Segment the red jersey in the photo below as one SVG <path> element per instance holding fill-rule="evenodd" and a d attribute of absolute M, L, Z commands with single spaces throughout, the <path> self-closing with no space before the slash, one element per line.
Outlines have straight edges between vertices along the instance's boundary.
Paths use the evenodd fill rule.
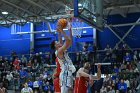
<path fill-rule="evenodd" d="M 17 66 L 18 64 L 19 66 L 19 61 L 17 60 L 16 59 L 13 63 L 13 65 Z"/>
<path fill-rule="evenodd" d="M 60 64 L 58 60 L 58 58 L 55 59 L 56 65 L 56 73 L 54 75 L 55 77 L 59 77 L 61 71 Z"/>
<path fill-rule="evenodd" d="M 55 78 L 53 82 L 54 84 L 54 88 L 55 92 L 61 92 L 60 86 L 59 83 L 59 77 L 61 70 L 60 65 L 58 59 L 58 58 L 55 59 L 56 65 L 56 71 L 54 75 Z"/>
<path fill-rule="evenodd" d="M 74 89 L 74 93 L 87 93 L 88 83 L 88 78 L 84 77 L 76 77 L 75 82 Z"/>

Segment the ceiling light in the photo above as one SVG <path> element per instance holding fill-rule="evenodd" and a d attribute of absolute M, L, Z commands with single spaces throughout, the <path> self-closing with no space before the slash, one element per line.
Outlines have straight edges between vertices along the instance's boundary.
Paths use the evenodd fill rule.
<path fill-rule="evenodd" d="M 78 5 L 79 7 L 83 5 L 81 4 L 80 2 Z"/>
<path fill-rule="evenodd" d="M 9 13 L 5 11 L 2 12 L 3 15 L 7 15 Z"/>

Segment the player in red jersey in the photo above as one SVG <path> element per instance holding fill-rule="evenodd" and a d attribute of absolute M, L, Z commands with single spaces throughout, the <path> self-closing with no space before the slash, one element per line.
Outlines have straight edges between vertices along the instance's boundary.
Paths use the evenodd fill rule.
<path fill-rule="evenodd" d="M 60 64 L 57 57 L 56 57 L 55 61 L 56 63 L 56 67 L 54 75 L 54 79 L 53 84 L 54 82 L 54 87 L 55 93 L 61 93 L 61 90 L 59 82 L 59 76 L 61 71 Z M 62 39 L 61 34 L 62 33 L 58 32 L 58 37 L 59 41 L 58 41 L 61 45 L 62 43 Z M 57 54 L 57 51 L 55 51 L 55 54 Z M 57 28 L 57 30 L 58 30 L 58 29 Z"/>
<path fill-rule="evenodd" d="M 86 62 L 83 67 L 78 70 L 76 74 L 76 76 L 74 88 L 74 93 L 87 93 L 87 91 L 89 80 L 98 80 L 102 77 L 101 76 L 100 63 L 97 67 L 98 71 L 97 72 L 97 76 L 89 75 L 88 73 L 90 68 L 90 64 L 87 62 Z"/>
<path fill-rule="evenodd" d="M 54 81 L 53 79 L 55 93 L 61 93 L 61 91 L 59 81 L 59 77 L 61 70 L 60 65 L 58 61 L 58 59 L 57 57 L 55 61 L 56 63 L 56 67 L 54 75 Z"/>

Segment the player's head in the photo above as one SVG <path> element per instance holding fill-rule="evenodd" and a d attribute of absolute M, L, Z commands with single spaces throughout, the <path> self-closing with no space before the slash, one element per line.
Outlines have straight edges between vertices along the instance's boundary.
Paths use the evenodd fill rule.
<path fill-rule="evenodd" d="M 53 40 L 50 45 L 51 49 L 56 50 L 62 46 L 62 44 L 59 44 L 61 43 L 55 40 Z"/>
<path fill-rule="evenodd" d="M 84 69 L 85 69 L 89 70 L 90 68 L 90 63 L 89 62 L 85 62 L 84 65 Z"/>
<path fill-rule="evenodd" d="M 24 85 L 25 88 L 29 87 L 28 86 L 27 82 L 25 82 Z"/>

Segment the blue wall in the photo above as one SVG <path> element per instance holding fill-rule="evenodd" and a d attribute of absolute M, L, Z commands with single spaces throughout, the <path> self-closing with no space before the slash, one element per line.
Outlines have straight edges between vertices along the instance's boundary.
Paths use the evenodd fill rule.
<path fill-rule="evenodd" d="M 14 50 L 19 54 L 28 54 L 30 51 L 30 34 L 19 35 L 15 35 L 11 34 L 11 27 L 1 27 L 0 25 L 0 55 L 10 55 L 11 51 Z M 51 51 L 49 45 L 52 40 L 57 40 L 57 33 L 51 33 L 47 32 L 49 33 L 35 34 L 35 52 L 44 52 Z M 110 44 L 111 47 L 114 47 L 117 42 L 119 42 L 119 40 L 108 28 L 104 28 L 103 32 L 97 32 L 98 41 L 98 45 L 100 49 L 104 49 L 106 46 L 106 44 Z M 70 49 L 69 47 L 69 51 L 77 51 L 82 50 L 82 42 L 93 43 L 93 29 L 89 28 L 82 30 L 82 32 L 82 37 L 80 38 L 73 38 L 73 43 L 71 47 Z M 119 15 L 115 15 L 109 16 L 107 20 L 108 24 L 112 24 L 127 23 L 135 22 L 140 16 L 140 13 L 137 13 L 133 14 L 128 14 L 126 18 L 123 17 Z M 137 25 L 130 33 L 125 39 L 125 42 L 133 48 L 137 48 L 140 47 L 140 44 L 138 43 L 140 40 L 140 32 L 139 34 L 140 25 Z M 131 26 L 126 26 L 128 27 L 114 27 L 112 28 L 121 38 L 126 33 Z M 37 31 L 48 30 L 47 26 L 43 23 L 39 23 L 34 26 L 34 30 Z M 23 32 L 27 31 L 26 32 L 30 31 L 30 25 L 29 23 L 21 27 L 21 31 Z M 76 26 L 80 25 L 85 27 L 89 26 L 88 25 L 84 23 L 78 24 L 73 23 L 73 27 Z M 52 23 L 51 24 L 51 28 L 54 29 L 55 29 L 56 22 Z M 20 27 L 17 26 L 16 30 L 20 31 Z M 83 32 L 87 32 L 85 33 L 83 33 Z M 66 32 L 68 32 L 67 30 Z"/>
<path fill-rule="evenodd" d="M 52 51 L 49 46 L 49 44 L 50 44 L 52 40 L 58 40 L 57 35 L 57 33 L 51 33 L 47 32 L 49 33 L 43 33 L 35 34 L 35 52 L 49 52 L 47 51 L 51 52 Z M 93 42 L 93 30 L 92 28 L 88 28 L 86 29 L 85 29 L 81 31 L 82 37 L 80 38 L 73 37 L 73 42 L 72 46 L 68 49 L 68 51 L 72 51 L 72 52 L 76 51 L 80 51 L 82 48 L 82 46 L 80 45 L 77 46 L 77 43 L 84 42 Z M 37 31 L 48 30 L 47 25 L 43 23 L 38 24 L 40 25 L 35 25 L 35 26 L 34 30 Z M 74 22 L 76 23 L 72 23 L 72 24 L 74 28 L 78 26 L 87 27 L 88 27 L 90 26 L 82 22 L 80 25 L 78 22 Z M 56 22 L 52 23 L 49 24 L 51 24 L 51 28 L 54 30 L 56 30 Z M 68 34 L 68 31 L 65 32 Z M 87 33 L 83 33 L 83 31 L 85 32 Z"/>
<path fill-rule="evenodd" d="M 0 55 L 10 55 L 13 50 L 17 52 L 17 54 L 29 54 L 30 52 L 30 34 L 21 34 L 23 35 L 15 34 L 11 34 L 12 29 L 13 30 L 14 25 L 10 26 L 12 27 L 4 27 L 0 26 Z M 50 52 L 52 51 L 49 46 L 52 40 L 57 40 L 57 33 L 51 33 L 47 32 L 49 33 L 41 33 L 35 34 L 35 41 L 34 43 L 35 47 L 34 52 Z M 73 43 L 71 47 L 70 47 L 68 51 L 77 51 L 81 50 L 83 46 L 81 45 L 80 44 L 81 42 L 93 42 L 93 30 L 92 28 L 88 28 L 81 31 L 82 35 L 82 37 L 80 38 L 73 37 Z M 30 23 L 25 24 L 27 25 L 22 26 L 16 25 L 16 28 L 14 28 L 18 32 L 29 32 L 30 30 Z M 44 22 L 37 24 L 34 25 L 34 31 L 37 31 L 48 30 L 47 26 Z M 87 27 L 88 25 L 82 22 L 81 24 L 75 23 L 73 23 L 73 27 L 78 26 L 82 26 Z M 56 22 L 52 23 L 50 23 L 52 29 L 56 29 L 55 24 L 56 26 Z M 85 32 L 87 33 L 83 33 L 83 31 Z M 78 46 L 77 43 L 79 43 L 79 44 Z M 66 31 L 67 33 L 69 32 L 67 31 Z"/>
<path fill-rule="evenodd" d="M 113 48 L 119 40 L 108 28 L 104 28 L 103 32 L 98 32 L 98 36 L 97 34 L 98 40 L 98 46 L 100 49 L 104 49 L 106 46 L 106 44 L 108 44 Z M 126 18 L 125 18 L 120 15 L 113 15 L 108 17 L 107 19 L 107 23 L 110 24 L 116 24 L 129 23 L 133 23 L 137 21 L 140 16 L 140 13 L 131 13 L 133 14 L 128 14 Z M 138 26 L 135 26 L 131 32 L 129 34 L 124 40 L 131 48 L 139 48 L 140 46 L 140 42 L 139 44 L 140 39 L 140 35 L 139 28 L 140 30 L 140 25 L 136 25 Z M 131 26 L 128 26 L 124 27 L 113 27 L 112 29 L 121 37 L 123 37 L 126 32 L 131 28 Z"/>
<path fill-rule="evenodd" d="M 11 29 L 13 28 L 9 27 L 8 29 L 8 27 L 4 27 L 0 26 L 0 55 L 10 55 L 10 54 L 13 49 L 15 51 L 19 54 L 24 54 L 29 53 L 30 45 L 29 39 L 29 35 L 28 34 L 24 35 L 12 35 L 11 33 Z M 31 25 L 27 24 L 23 26 L 22 27 L 22 31 L 29 31 L 29 26 Z"/>

